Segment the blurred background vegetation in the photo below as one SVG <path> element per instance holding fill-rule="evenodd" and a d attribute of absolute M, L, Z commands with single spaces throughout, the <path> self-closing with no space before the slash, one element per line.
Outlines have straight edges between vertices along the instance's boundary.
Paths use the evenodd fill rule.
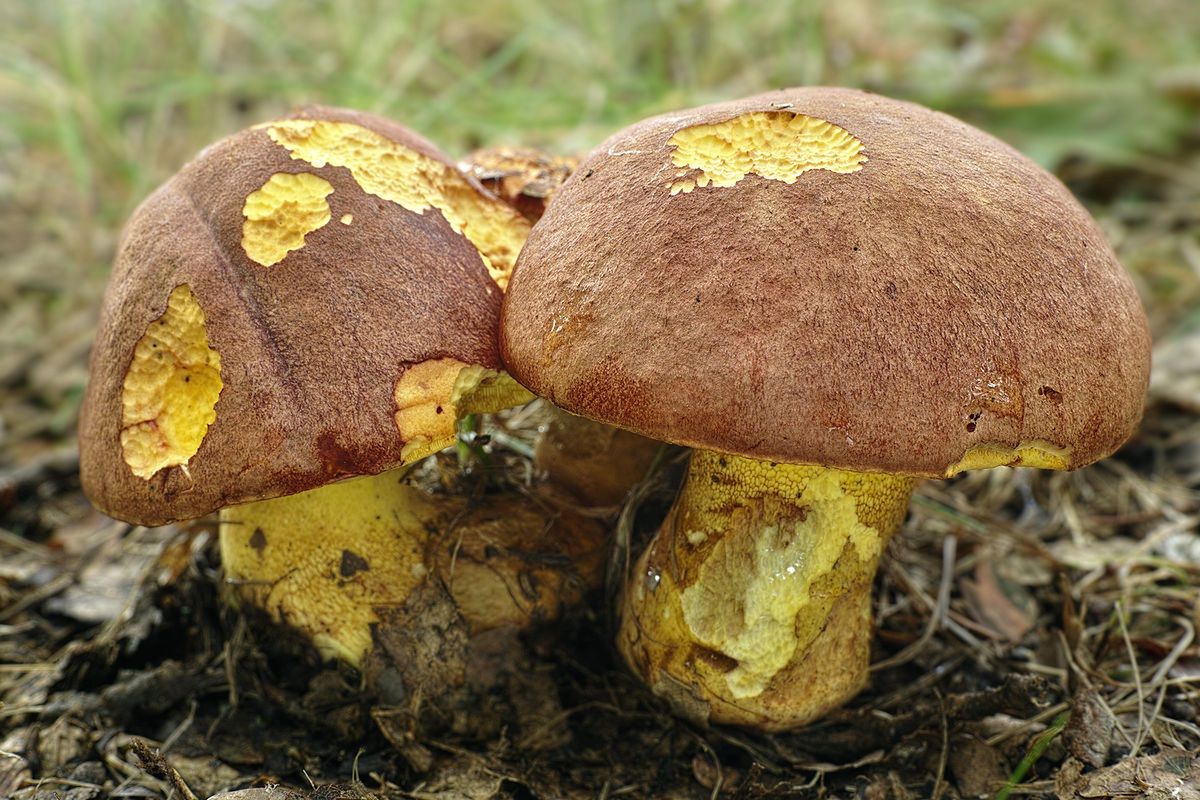
<path fill-rule="evenodd" d="M 455 157 L 483 144 L 523 143 L 565 153 L 584 151 L 623 124 L 654 113 L 788 85 L 835 84 L 861 87 L 941 108 L 995 133 L 1061 174 L 1095 211 L 1141 286 L 1159 336 L 1200 324 L 1200 154 L 1200 3 L 1195 0 L 1099 0 L 1073 5 L 1054 0 L 993 0 L 967 4 L 942 0 L 744 3 L 733 0 L 420 1 L 273 0 L 5 0 L 0 9 L 0 385 L 15 390 L 0 397 L 0 445 L 71 431 L 99 298 L 121 223 L 143 197 L 209 141 L 304 102 L 343 104 L 389 115 L 425 133 Z"/>

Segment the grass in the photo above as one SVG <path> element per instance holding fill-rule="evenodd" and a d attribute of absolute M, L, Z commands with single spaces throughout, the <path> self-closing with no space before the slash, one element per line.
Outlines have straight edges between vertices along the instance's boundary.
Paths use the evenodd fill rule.
<path fill-rule="evenodd" d="M 995 796 L 995 800 L 1008 800 L 1013 790 L 1024 778 L 1053 742 L 1062 732 L 1066 727 L 1069 720 L 1069 713 L 1065 712 L 1056 716 L 1047 729 L 1034 738 L 1027 753 L 1013 771 L 1005 785 Z"/>
<path fill-rule="evenodd" d="M 206 142 L 304 101 L 342 104 L 393 115 L 457 153 L 485 143 L 520 142 L 572 152 L 589 147 L 616 128 L 648 114 L 784 85 L 830 83 L 864 86 L 945 108 L 994 129 L 1048 164 L 1080 151 L 1117 163 L 1170 149 L 1187 124 L 1187 109 L 1162 89 L 1185 63 L 1200 64 L 1200 7 L 1188 0 L 1100 0 L 1085 15 L 1063 16 L 1054 0 L 994 0 L 969 10 L 942 0 L 860 0 L 836 5 L 796 0 L 760 6 L 721 0 L 589 0 L 568 4 L 548 2 L 427 2 L 222 0 L 17 0 L 0 11 L 6 42 L 0 57 L 0 114 L 6 169 L 13 173 L 32 156 L 73 186 L 77 206 L 60 210 L 116 225 L 147 192 Z"/>

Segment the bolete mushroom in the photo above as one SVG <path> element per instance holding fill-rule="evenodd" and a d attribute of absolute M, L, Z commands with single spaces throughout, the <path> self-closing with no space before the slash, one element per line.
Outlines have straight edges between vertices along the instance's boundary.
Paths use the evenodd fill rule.
<path fill-rule="evenodd" d="M 768 730 L 790 729 L 816 718 L 860 691 L 868 678 L 872 580 L 882 551 L 902 521 L 915 481 L 1005 465 L 1074 470 L 1110 454 L 1132 434 L 1141 415 L 1149 367 L 1149 334 L 1137 293 L 1094 221 L 1055 178 L 1007 145 L 945 114 L 860 91 L 801 87 L 660 116 L 625 128 L 588 155 L 559 193 L 520 254 L 502 314 L 502 351 L 510 372 L 522 385 L 572 412 L 696 450 L 675 505 L 633 571 L 625 591 L 619 646 L 629 664 L 657 692 L 692 717 Z"/>
<path fill-rule="evenodd" d="M 372 628 L 433 574 L 442 581 L 471 631 L 551 617 L 599 580 L 605 550 L 603 529 L 591 521 L 539 506 L 522 496 L 491 498 L 481 509 L 458 497 L 432 496 L 403 481 L 406 468 L 455 441 L 457 421 L 468 413 L 490 413 L 531 398 L 503 372 L 496 339 L 500 301 L 511 266 L 529 230 L 529 222 L 466 176 L 428 142 L 390 120 L 346 110 L 314 107 L 228 137 L 205 150 L 139 206 L 124 232 L 102 312 L 80 424 L 81 468 L 84 489 L 98 509 L 146 526 L 196 518 L 219 509 L 221 550 L 226 576 L 242 599 L 307 635 L 322 653 L 358 666 L 372 647 Z"/>

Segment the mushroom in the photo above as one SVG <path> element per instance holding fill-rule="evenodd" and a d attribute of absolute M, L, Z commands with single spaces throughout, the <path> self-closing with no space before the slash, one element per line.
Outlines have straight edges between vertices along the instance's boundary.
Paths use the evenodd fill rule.
<path fill-rule="evenodd" d="M 85 491 L 98 509 L 145 526 L 196 518 L 220 509 L 220 546 L 226 578 L 239 598 L 305 634 L 321 653 L 359 667 L 373 646 L 373 628 L 403 609 L 417 588 L 435 579 L 444 585 L 467 630 L 477 631 L 552 617 L 599 581 L 605 548 L 604 530 L 594 522 L 519 495 L 490 498 L 480 507 L 461 497 L 432 496 L 405 481 L 405 469 L 454 442 L 459 418 L 524 403 L 531 396 L 502 372 L 496 327 L 503 288 L 530 224 L 459 171 L 428 142 L 386 118 L 345 110 L 310 106 L 289 117 L 242 131 L 206 149 L 138 207 L 124 232 L 102 312 L 80 424 L 81 471 Z"/>
<path fill-rule="evenodd" d="M 694 449 L 684 484 L 668 517 L 639 559 L 625 588 L 618 645 L 628 663 L 658 693 L 689 717 L 776 732 L 803 725 L 849 699 L 866 684 L 872 628 L 871 587 L 880 555 L 903 520 L 915 481 L 1000 466 L 1076 469 L 1111 454 L 1133 433 L 1140 418 L 1149 369 L 1149 334 L 1137 293 L 1094 221 L 1055 178 L 1005 144 L 945 114 L 860 91 L 802 87 L 660 116 L 625 128 L 594 150 L 565 184 L 523 248 L 503 308 L 501 346 L 510 373 L 533 392 L 576 414 Z"/>

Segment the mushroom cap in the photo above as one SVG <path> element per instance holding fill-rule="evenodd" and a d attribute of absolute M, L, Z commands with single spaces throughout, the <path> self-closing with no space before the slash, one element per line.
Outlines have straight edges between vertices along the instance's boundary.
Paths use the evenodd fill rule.
<path fill-rule="evenodd" d="M 532 223 L 536 223 L 544 213 L 554 194 L 579 163 L 577 158 L 553 155 L 529 148 L 513 147 L 493 147 L 475 150 L 460 162 L 460 169 L 476 178 L 484 187 L 514 207 Z"/>
<path fill-rule="evenodd" d="M 1113 452 L 1136 429 L 1149 372 L 1149 332 L 1136 291 L 1094 221 L 1057 179 L 1007 145 L 955 118 L 912 104 L 844 88 L 799 88 L 658 116 L 618 132 L 589 154 L 558 194 L 520 253 L 502 313 L 501 348 L 511 376 L 566 410 L 666 441 L 766 460 L 935 477 L 1003 463 L 1075 469 Z"/>
<path fill-rule="evenodd" d="M 396 389 L 404 375 L 417 375 L 422 388 L 462 366 L 501 370 L 496 335 L 502 290 L 485 264 L 509 269 L 529 226 L 519 215 L 457 170 L 433 145 L 394 122 L 373 115 L 308 106 L 287 119 L 244 130 L 207 148 L 140 205 L 125 228 L 105 298 L 79 425 L 83 487 L 96 506 L 110 515 L 147 525 L 197 517 L 224 506 L 304 491 L 344 477 L 378 473 L 405 462 L 405 447 L 414 436 L 402 429 Z"/>

